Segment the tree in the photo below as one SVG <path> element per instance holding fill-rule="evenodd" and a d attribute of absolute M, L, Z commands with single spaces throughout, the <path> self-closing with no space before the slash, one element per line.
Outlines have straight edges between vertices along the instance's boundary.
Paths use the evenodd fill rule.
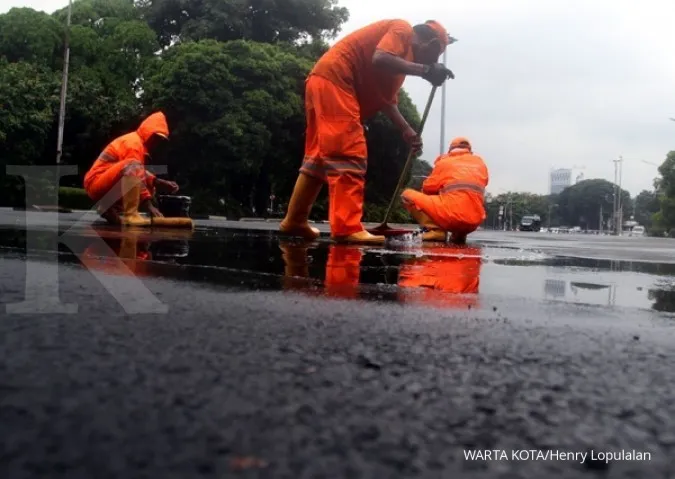
<path fill-rule="evenodd" d="M 9 63 L 22 62 L 38 64 L 50 68 L 58 68 L 62 64 L 61 57 L 62 42 L 64 29 L 62 24 L 49 15 L 29 8 L 13 8 L 0 17 L 0 58 L 4 57 Z"/>
<path fill-rule="evenodd" d="M 495 196 L 491 195 L 486 195 L 486 219 L 485 224 L 490 228 L 495 227 L 499 227 L 498 221 L 499 207 L 504 206 L 502 221 L 506 222 L 507 227 L 517 228 L 523 216 L 530 215 L 539 215 L 543 225 L 547 224 L 549 207 L 552 200 L 547 196 L 529 193 L 517 192 L 510 192 Z"/>
<path fill-rule="evenodd" d="M 148 110 L 163 110 L 167 116 L 172 134 L 170 155 L 176 161 L 172 166 L 177 177 L 185 183 L 187 190 L 198 195 L 208 190 L 213 201 L 231 196 L 238 208 L 247 210 L 256 199 L 256 186 L 267 186 L 259 197 L 267 200 L 272 179 L 297 171 L 302 155 L 303 139 L 299 125 L 304 123 L 302 92 L 304 78 L 312 64 L 276 46 L 245 41 L 220 42 L 206 40 L 199 42 L 188 42 L 172 48 L 148 70 L 143 101 Z M 290 182 L 283 185 L 283 189 L 289 188 Z"/>
<path fill-rule="evenodd" d="M 660 207 L 659 199 L 655 191 L 644 190 L 638 194 L 634 201 L 634 212 L 635 220 L 649 230 L 652 225 L 652 216 L 659 211 Z"/>
<path fill-rule="evenodd" d="M 653 223 L 660 231 L 669 232 L 675 228 L 675 151 L 670 151 L 666 156 L 666 158 L 658 170 L 661 176 L 655 183 L 657 187 L 660 209 L 653 217 Z"/>
<path fill-rule="evenodd" d="M 156 31 L 162 46 L 166 47 L 179 41 L 213 39 L 225 42 L 243 39 L 266 43 L 288 42 L 295 43 L 313 38 L 317 40 L 335 38 L 342 24 L 349 19 L 347 8 L 337 6 L 337 0 L 205 0 L 197 1 L 175 0 L 142 0 L 137 3 L 149 25 Z"/>
<path fill-rule="evenodd" d="M 0 103 L 2 107 L 0 111 L 0 189 L 3 193 L 5 204 L 16 205 L 25 197 L 21 188 L 22 180 L 18 177 L 6 175 L 6 165 L 27 165 L 40 164 L 48 145 L 49 134 L 54 125 L 54 112 L 58 110 L 59 94 L 59 78 L 50 69 L 44 66 L 23 62 L 8 63 L 6 60 L 0 59 Z"/>
<path fill-rule="evenodd" d="M 569 226 L 579 226 L 583 229 L 605 229 L 600 227 L 600 213 L 605 223 L 612 217 L 614 192 L 615 184 L 603 179 L 589 179 L 577 183 L 567 188 L 561 192 L 558 199 L 559 211 L 562 220 Z M 631 212 L 631 202 L 630 193 L 625 190 L 621 190 L 624 214 L 624 218 L 627 218 L 626 211 Z"/>
<path fill-rule="evenodd" d="M 140 104 L 138 97 L 142 91 L 143 72 L 149 63 L 156 60 L 155 53 L 160 48 L 154 32 L 141 18 L 141 13 L 129 0 L 79 0 L 73 4 L 70 42 L 71 56 L 63 151 L 63 162 L 78 164 L 81 177 L 85 173 L 106 143 L 116 136 L 132 130 L 139 124 Z M 52 16 L 65 23 L 66 10 L 61 8 Z M 64 183 L 81 181 L 69 178 Z"/>

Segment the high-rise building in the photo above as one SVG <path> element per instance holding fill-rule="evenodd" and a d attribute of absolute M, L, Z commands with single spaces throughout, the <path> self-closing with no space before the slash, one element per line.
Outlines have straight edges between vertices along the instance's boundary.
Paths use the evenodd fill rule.
<path fill-rule="evenodd" d="M 549 194 L 557 194 L 561 193 L 564 189 L 572 185 L 572 169 L 566 169 L 563 168 L 559 169 L 551 170 L 550 177 Z"/>

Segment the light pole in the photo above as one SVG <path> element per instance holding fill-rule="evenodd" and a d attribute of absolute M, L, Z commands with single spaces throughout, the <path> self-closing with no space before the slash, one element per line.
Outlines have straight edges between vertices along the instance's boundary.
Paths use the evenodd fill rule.
<path fill-rule="evenodd" d="M 620 155 L 618 159 L 612 160 L 614 163 L 615 173 L 614 188 L 613 211 L 613 222 L 615 234 L 620 236 L 622 229 L 622 214 L 621 207 L 622 209 L 621 199 L 621 185 L 622 167 L 623 159 Z"/>
<path fill-rule="evenodd" d="M 59 121 L 58 125 L 57 152 L 56 160 L 57 166 L 61 162 L 63 138 L 65 118 L 65 112 L 67 89 L 69 62 L 70 49 L 69 47 L 70 31 L 72 7 L 72 0 L 69 0 L 67 15 L 67 20 L 64 44 L 64 62 L 62 78 L 62 83 L 60 100 Z"/>
<path fill-rule="evenodd" d="M 440 141 L 440 145 L 439 154 L 441 155 L 446 152 L 445 137 L 446 97 L 447 82 L 444 82 L 442 86 L 441 105 Z M 447 47 L 443 54 L 443 64 L 447 69 Z M 448 46 L 458 41 L 455 37 L 448 36 Z"/>

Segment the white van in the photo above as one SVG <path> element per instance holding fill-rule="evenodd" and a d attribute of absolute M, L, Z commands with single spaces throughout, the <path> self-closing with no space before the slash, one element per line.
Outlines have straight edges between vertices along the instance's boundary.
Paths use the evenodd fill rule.
<path fill-rule="evenodd" d="M 640 237 L 645 235 L 645 230 L 644 226 L 639 225 L 635 225 L 632 229 L 629 236 L 633 236 Z"/>

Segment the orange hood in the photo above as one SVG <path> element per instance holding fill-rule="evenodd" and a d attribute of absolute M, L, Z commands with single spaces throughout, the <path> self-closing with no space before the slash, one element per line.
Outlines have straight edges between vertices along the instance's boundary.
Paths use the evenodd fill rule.
<path fill-rule="evenodd" d="M 154 134 L 161 136 L 168 139 L 169 135 L 169 130 L 165 115 L 161 112 L 156 112 L 145 118 L 136 131 L 143 143 L 147 143 L 148 139 Z"/>

